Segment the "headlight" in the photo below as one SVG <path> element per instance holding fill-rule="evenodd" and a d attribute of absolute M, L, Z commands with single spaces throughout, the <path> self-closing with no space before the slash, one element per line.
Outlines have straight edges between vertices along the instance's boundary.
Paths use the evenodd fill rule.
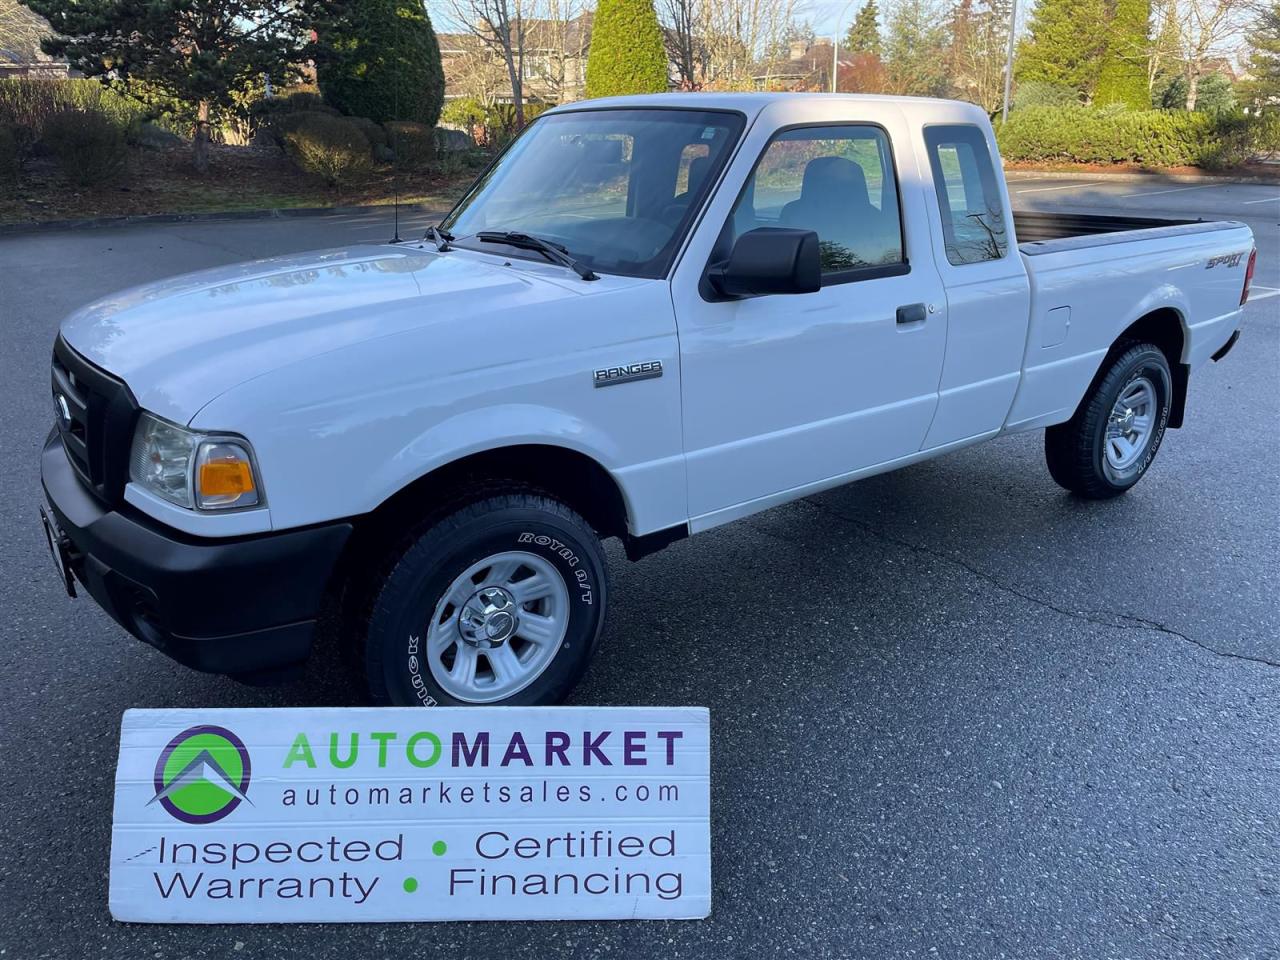
<path fill-rule="evenodd" d="M 140 417 L 133 441 L 130 472 L 131 480 L 159 497 L 183 507 L 216 510 L 254 506 L 262 501 L 249 445 L 243 440 L 194 432 L 145 412 Z"/>

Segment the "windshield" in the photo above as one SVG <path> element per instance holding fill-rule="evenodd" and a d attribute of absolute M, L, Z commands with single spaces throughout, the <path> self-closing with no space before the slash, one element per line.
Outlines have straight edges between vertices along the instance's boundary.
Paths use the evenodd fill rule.
<path fill-rule="evenodd" d="M 478 181 L 441 225 L 456 237 L 455 245 L 475 249 L 495 248 L 475 236 L 482 231 L 517 231 L 563 246 L 571 256 L 597 272 L 655 278 L 664 276 L 685 232 L 728 157 L 745 121 L 741 115 L 728 112 L 667 109 L 618 109 L 551 114 L 538 118 Z M 539 253 L 499 246 L 502 252 L 535 259 Z"/>

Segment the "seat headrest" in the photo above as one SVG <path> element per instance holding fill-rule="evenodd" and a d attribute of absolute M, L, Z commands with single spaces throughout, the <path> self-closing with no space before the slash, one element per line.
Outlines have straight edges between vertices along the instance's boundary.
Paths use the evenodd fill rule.
<path fill-rule="evenodd" d="M 864 172 L 859 164 L 843 157 L 826 156 L 816 158 L 808 162 L 804 170 L 801 193 L 801 199 L 811 202 L 845 202 L 856 201 L 869 204 L 869 195 Z"/>

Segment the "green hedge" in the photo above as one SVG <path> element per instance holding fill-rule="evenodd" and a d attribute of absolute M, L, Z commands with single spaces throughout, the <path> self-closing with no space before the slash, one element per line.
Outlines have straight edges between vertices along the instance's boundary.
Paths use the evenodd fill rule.
<path fill-rule="evenodd" d="M 1183 166 L 1228 167 L 1238 165 L 1264 150 L 1265 124 L 1236 113 L 1211 114 L 1181 111 L 1139 111 L 1078 106 L 1063 106 L 1014 110 L 1006 123 L 997 127 L 997 138 L 1004 161 L 1049 161 L 1097 164 L 1127 163 L 1158 167 Z"/>
<path fill-rule="evenodd" d="M 92 79 L 39 79 L 14 77 L 0 80 L 0 123 L 9 127 L 15 138 L 19 157 L 25 157 L 34 145 L 44 138 L 49 120 L 67 110 L 78 110 L 99 116 L 118 128 L 127 139 L 134 140 L 143 121 L 147 118 L 145 109 L 135 101 Z"/>

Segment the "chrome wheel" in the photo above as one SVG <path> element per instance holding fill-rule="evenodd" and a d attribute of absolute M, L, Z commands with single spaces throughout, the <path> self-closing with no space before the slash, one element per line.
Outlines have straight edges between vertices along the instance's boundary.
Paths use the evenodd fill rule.
<path fill-rule="evenodd" d="M 508 698 L 532 683 L 551 663 L 564 639 L 569 621 L 569 590 L 560 572 L 544 557 L 521 551 L 508 551 L 477 561 L 454 580 L 434 610 L 425 645 L 432 677 L 452 698 L 473 703 L 485 703 Z"/>
<path fill-rule="evenodd" d="M 1138 376 L 1122 390 L 1109 415 L 1104 439 L 1106 464 L 1113 472 L 1124 472 L 1133 467 L 1143 455 L 1154 432 L 1158 406 L 1155 385 L 1145 376 Z"/>

